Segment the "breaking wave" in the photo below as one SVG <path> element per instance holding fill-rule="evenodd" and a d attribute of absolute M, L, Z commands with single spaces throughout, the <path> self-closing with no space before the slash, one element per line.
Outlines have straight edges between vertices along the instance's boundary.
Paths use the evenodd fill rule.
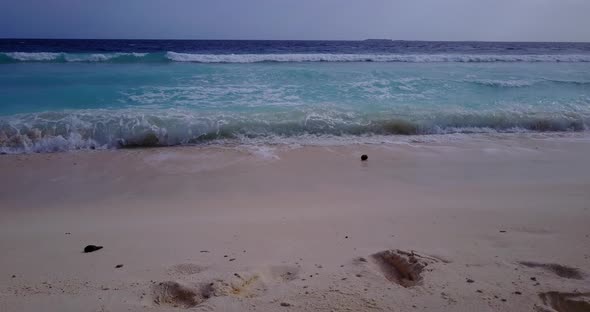
<path fill-rule="evenodd" d="M 0 64 L 5 63 L 32 62 L 52 62 L 56 63 L 77 62 L 119 62 L 123 63 L 128 62 L 136 62 L 153 60 L 153 58 L 145 58 L 150 54 L 146 53 L 81 53 L 77 54 L 73 53 L 32 52 L 7 52 L 5 53 L 0 53 Z"/>
<path fill-rule="evenodd" d="M 396 62 L 419 63 L 441 63 L 448 62 L 471 63 L 514 62 L 590 62 L 590 55 L 578 54 L 521 54 L 508 55 L 478 54 L 330 54 L 324 53 L 306 54 L 302 53 L 296 54 L 209 54 L 181 53 L 169 51 L 157 53 L 64 53 L 42 52 L 0 52 L 0 64 L 27 62 L 53 62 L 57 63 L 76 62 L 103 62 L 122 63 L 145 62 L 183 62 L 206 63 L 249 63 L 272 62 Z"/>
<path fill-rule="evenodd" d="M 412 117 L 401 117 L 357 116 L 353 114 L 336 112 L 310 113 L 304 116 L 279 116 L 275 118 L 268 116 L 235 116 L 224 114 L 205 116 L 187 111 L 150 111 L 89 110 L 85 111 L 55 112 L 16 115 L 0 118 L 0 153 L 56 152 L 69 150 L 169 146 L 180 145 L 226 143 L 230 142 L 241 143 L 252 139 L 268 143 L 293 142 L 301 138 L 316 137 L 355 137 L 361 140 L 375 136 L 476 133 L 550 132 L 555 131 L 586 131 L 590 122 L 590 114 L 575 113 L 491 112 L 474 113 L 468 112 L 428 114 Z"/>
<path fill-rule="evenodd" d="M 537 81 L 525 80 L 503 80 L 483 79 L 467 81 L 465 82 L 471 82 L 480 85 L 492 87 L 505 88 L 515 88 L 528 87 L 534 85 Z"/>
<path fill-rule="evenodd" d="M 167 52 L 166 57 L 173 61 L 182 62 L 217 63 L 246 63 L 269 62 L 398 62 L 421 63 L 452 62 L 566 62 L 590 62 L 590 55 L 475 55 L 453 54 L 410 54 L 406 55 L 402 54 L 232 54 L 228 55 L 222 54 L 198 54 Z"/>

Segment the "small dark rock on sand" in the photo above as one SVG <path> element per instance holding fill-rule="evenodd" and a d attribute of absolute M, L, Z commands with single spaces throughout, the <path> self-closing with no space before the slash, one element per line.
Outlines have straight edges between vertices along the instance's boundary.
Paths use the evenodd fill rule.
<path fill-rule="evenodd" d="M 361 161 L 365 161 L 368 160 L 368 156 L 365 154 L 364 153 L 361 157 Z"/>
<path fill-rule="evenodd" d="M 469 283 L 474 283 L 474 280 L 471 279 L 467 279 L 466 282 Z"/>
<path fill-rule="evenodd" d="M 114 267 L 116 268 L 122 268 L 123 266 L 123 264 L 119 264 Z"/>
<path fill-rule="evenodd" d="M 284 307 L 288 307 L 292 305 L 291 304 L 286 302 L 282 302 L 281 301 L 280 306 Z"/>
<path fill-rule="evenodd" d="M 89 245 L 84 248 L 84 253 L 88 253 L 93 252 L 99 250 L 103 248 L 103 246 Z"/>
<path fill-rule="evenodd" d="M 502 233 L 506 233 L 506 231 L 505 230 L 501 230 L 498 232 Z"/>

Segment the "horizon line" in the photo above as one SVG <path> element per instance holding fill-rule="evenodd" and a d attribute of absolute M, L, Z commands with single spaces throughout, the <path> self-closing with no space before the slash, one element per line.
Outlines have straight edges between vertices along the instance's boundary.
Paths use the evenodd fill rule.
<path fill-rule="evenodd" d="M 171 39 L 157 38 L 60 38 L 54 37 L 50 38 L 18 37 L 0 37 L 0 40 L 92 40 L 117 41 L 115 40 L 124 41 L 323 41 L 346 42 L 360 42 L 372 40 L 377 41 L 408 42 L 454 42 L 458 43 L 463 42 L 499 43 L 583 43 L 585 44 L 590 43 L 590 41 L 539 41 L 495 40 L 423 40 L 399 39 L 377 38 L 355 39 L 193 39 L 185 39 L 175 38 Z"/>

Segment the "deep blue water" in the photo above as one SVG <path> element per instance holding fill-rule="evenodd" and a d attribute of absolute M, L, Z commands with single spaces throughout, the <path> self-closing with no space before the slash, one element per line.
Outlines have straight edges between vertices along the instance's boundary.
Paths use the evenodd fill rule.
<path fill-rule="evenodd" d="M 376 135 L 441 134 L 464 132 L 497 132 L 586 131 L 590 122 L 590 43 L 415 42 L 409 41 L 204 41 L 144 40 L 25 40 L 0 40 L 0 152 L 52 151 L 85 148 L 105 148 L 134 145 L 167 145 L 208 143 L 305 141 L 311 138 L 334 137 L 356 141 Z"/>
<path fill-rule="evenodd" d="M 360 41 L 292 41 L 262 40 L 80 40 L 28 39 L 0 39 L 0 52 L 51 52 L 84 53 L 134 52 L 153 53 L 170 51 L 186 53 L 213 54 L 263 54 L 286 53 L 377 54 L 383 53 L 396 54 L 413 54 L 417 53 L 436 54 L 456 53 L 461 54 L 590 54 L 590 43 L 558 43 L 496 42 L 443 42 L 372 40 Z"/>

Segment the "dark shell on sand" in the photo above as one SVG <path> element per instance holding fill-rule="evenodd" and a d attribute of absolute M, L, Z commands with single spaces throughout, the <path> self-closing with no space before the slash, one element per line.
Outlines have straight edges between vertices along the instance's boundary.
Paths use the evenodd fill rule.
<path fill-rule="evenodd" d="M 99 250 L 103 248 L 103 246 L 89 245 L 84 248 L 84 253 L 88 253 L 93 252 Z"/>

